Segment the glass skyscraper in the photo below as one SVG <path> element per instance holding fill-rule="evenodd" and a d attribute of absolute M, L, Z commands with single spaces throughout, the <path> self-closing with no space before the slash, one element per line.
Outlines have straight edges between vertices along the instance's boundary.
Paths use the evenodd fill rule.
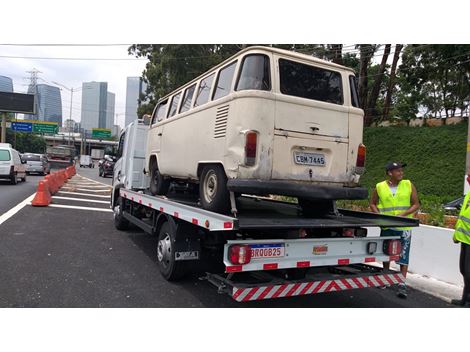
<path fill-rule="evenodd" d="M 125 127 L 130 123 L 138 118 L 137 114 L 137 110 L 139 106 L 139 100 L 140 94 L 145 93 L 146 88 L 146 84 L 142 81 L 141 77 L 127 77 L 126 100 Z"/>
<path fill-rule="evenodd" d="M 13 92 L 13 83 L 11 78 L 5 76 L 1 76 L 0 74 L 0 91 L 3 92 Z"/>
<path fill-rule="evenodd" d="M 82 82 L 82 94 L 81 117 L 81 127 L 83 130 L 90 131 L 94 128 L 107 128 L 107 110 L 108 106 L 107 102 L 108 94 L 107 90 L 108 86 L 107 82 Z"/>
<path fill-rule="evenodd" d="M 107 102 L 106 121 L 106 127 L 104 128 L 111 129 L 112 129 L 114 124 L 115 106 L 115 94 L 111 92 L 108 92 L 107 97 Z"/>
<path fill-rule="evenodd" d="M 31 119 L 35 120 L 51 122 L 55 122 L 62 126 L 62 108 L 61 93 L 59 87 L 52 86 L 45 84 L 37 84 L 35 91 L 33 87 L 29 85 L 28 92 L 30 94 L 36 94 L 36 115 L 25 115 L 25 119 Z"/>

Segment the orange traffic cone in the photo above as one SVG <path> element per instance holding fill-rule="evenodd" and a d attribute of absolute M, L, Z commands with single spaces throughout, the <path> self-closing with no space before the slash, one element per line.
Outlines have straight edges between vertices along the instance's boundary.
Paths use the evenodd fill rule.
<path fill-rule="evenodd" d="M 60 175 L 58 171 L 57 171 L 53 173 L 53 177 L 54 177 L 57 188 L 58 190 L 61 186 L 62 188 L 63 182 L 62 177 Z"/>
<path fill-rule="evenodd" d="M 76 172 L 75 163 L 72 167 L 72 175 L 76 175 Z"/>
<path fill-rule="evenodd" d="M 47 180 L 45 181 L 39 181 L 36 194 L 31 203 L 34 206 L 47 206 L 50 204 L 51 200 L 51 195 L 49 189 L 48 182 Z"/>
<path fill-rule="evenodd" d="M 60 174 L 62 178 L 64 184 L 68 182 L 67 175 L 66 176 L 66 172 L 63 168 L 60 172 Z"/>
<path fill-rule="evenodd" d="M 56 183 L 54 182 L 54 178 L 50 175 L 46 175 L 45 178 L 46 181 L 48 182 L 49 188 L 50 193 L 52 194 L 56 193 L 58 189 Z"/>

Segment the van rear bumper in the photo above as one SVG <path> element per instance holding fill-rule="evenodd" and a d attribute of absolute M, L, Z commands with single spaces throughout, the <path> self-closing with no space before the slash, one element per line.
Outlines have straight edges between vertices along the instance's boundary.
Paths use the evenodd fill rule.
<path fill-rule="evenodd" d="M 229 191 L 255 195 L 265 195 L 269 194 L 314 199 L 338 200 L 343 199 L 352 200 L 365 199 L 369 196 L 367 189 L 360 187 L 351 188 L 339 186 L 323 186 L 315 184 L 306 184 L 298 182 L 280 181 L 252 180 L 250 179 L 229 179 L 227 185 Z"/>

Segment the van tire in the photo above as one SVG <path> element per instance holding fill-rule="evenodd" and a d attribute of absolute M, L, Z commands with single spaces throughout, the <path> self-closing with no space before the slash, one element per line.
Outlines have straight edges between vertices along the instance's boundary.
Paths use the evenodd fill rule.
<path fill-rule="evenodd" d="M 174 225 L 167 221 L 165 221 L 161 226 L 158 234 L 157 245 L 157 261 L 160 273 L 168 281 L 176 281 L 180 279 L 188 273 L 187 261 L 176 261 L 174 251 L 176 239 L 176 230 Z"/>
<path fill-rule="evenodd" d="M 150 173 L 150 192 L 154 195 L 166 195 L 168 192 L 170 184 L 170 180 L 169 179 L 165 179 L 160 173 L 158 169 L 158 166 L 156 162 L 153 162 L 151 166 Z"/>
<path fill-rule="evenodd" d="M 199 186 L 200 200 L 203 208 L 210 211 L 221 213 L 228 213 L 230 210 L 230 198 L 227 186 L 227 178 L 224 170 L 221 165 L 214 164 L 204 166 L 201 174 Z"/>
<path fill-rule="evenodd" d="M 10 182 L 12 185 L 16 185 L 18 182 L 17 178 L 17 174 L 15 173 L 14 172 L 10 179 Z"/>

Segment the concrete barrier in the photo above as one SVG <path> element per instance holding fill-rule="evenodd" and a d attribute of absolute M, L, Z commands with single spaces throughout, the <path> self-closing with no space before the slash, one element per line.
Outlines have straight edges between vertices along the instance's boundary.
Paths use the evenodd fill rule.
<path fill-rule="evenodd" d="M 418 228 L 412 228 L 412 240 L 410 252 L 410 258 L 409 271 L 418 274 L 434 278 L 438 280 L 442 281 L 463 287 L 463 281 L 459 269 L 460 244 L 454 244 L 452 240 L 453 230 L 449 229 L 425 225 L 422 225 Z M 380 228 L 368 228 L 368 236 L 378 236 L 380 233 Z"/>

